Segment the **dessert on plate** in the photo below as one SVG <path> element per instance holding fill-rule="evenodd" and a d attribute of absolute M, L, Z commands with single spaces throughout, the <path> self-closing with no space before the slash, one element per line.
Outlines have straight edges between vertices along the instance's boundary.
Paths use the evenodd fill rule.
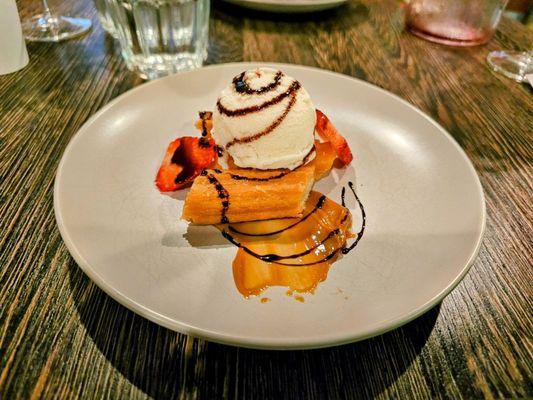
<path fill-rule="evenodd" d="M 289 292 L 312 292 L 321 281 L 325 280 L 330 266 L 338 257 L 353 249 L 363 235 L 365 224 L 364 210 L 350 181 L 348 188 L 358 202 L 361 213 L 361 228 L 357 234 L 351 233 L 352 217 L 345 203 L 346 188 L 342 189 L 341 205 L 313 190 L 314 183 L 327 175 L 333 167 L 344 168 L 351 163 L 353 157 L 347 142 L 323 113 L 315 108 L 308 93 L 297 80 L 286 75 L 281 71 L 269 68 L 258 68 L 242 72 L 221 92 L 212 111 L 200 112 L 196 127 L 201 131 L 200 136 L 183 136 L 170 143 L 156 177 L 156 185 L 162 191 L 174 191 L 190 187 L 183 209 L 182 219 L 198 225 L 215 225 L 229 242 L 239 247 L 232 267 L 237 288 L 244 296 L 257 295 L 270 286 L 285 286 Z"/>

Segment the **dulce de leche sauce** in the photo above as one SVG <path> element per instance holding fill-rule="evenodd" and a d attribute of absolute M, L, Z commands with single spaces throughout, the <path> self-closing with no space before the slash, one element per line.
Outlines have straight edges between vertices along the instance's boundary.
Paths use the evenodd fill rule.
<path fill-rule="evenodd" d="M 244 296 L 258 295 L 269 286 L 281 286 L 297 292 L 312 292 L 318 284 L 326 279 L 330 266 L 341 254 L 345 254 L 354 247 L 355 243 L 348 247 L 346 245 L 348 239 L 355 236 L 357 243 L 364 231 L 364 210 L 359 202 L 363 217 L 363 225 L 361 231 L 356 235 L 350 233 L 352 221 L 350 212 L 344 205 L 344 189 L 343 192 L 343 206 L 317 192 L 311 192 L 302 217 L 297 218 L 249 222 L 218 226 L 225 238 L 239 248 L 233 263 L 233 274 L 237 289 Z"/>

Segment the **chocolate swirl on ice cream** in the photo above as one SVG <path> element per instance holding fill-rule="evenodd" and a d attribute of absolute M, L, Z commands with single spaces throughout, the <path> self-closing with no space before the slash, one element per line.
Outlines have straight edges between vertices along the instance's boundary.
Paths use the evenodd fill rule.
<path fill-rule="evenodd" d="M 236 165 L 243 168 L 270 169 L 293 169 L 300 165 L 303 159 L 313 146 L 314 130 L 316 119 L 314 107 L 308 94 L 298 81 L 284 74 L 280 71 L 268 68 L 261 68 L 253 70 L 245 71 L 235 77 L 230 85 L 223 90 L 217 102 L 213 118 L 213 135 L 218 144 L 225 148 L 233 158 Z"/>
<path fill-rule="evenodd" d="M 229 109 L 223 105 L 220 99 L 217 102 L 217 108 L 220 113 L 230 117 L 242 116 L 251 113 L 260 111 L 266 108 L 277 104 L 289 96 L 295 98 L 296 91 L 300 88 L 300 84 L 298 81 L 294 81 L 287 90 L 283 92 L 269 100 L 257 105 L 246 107 L 234 109 Z M 290 109 L 290 107 L 286 107 L 286 112 L 288 112 L 287 108 Z"/>
<path fill-rule="evenodd" d="M 257 89 L 253 89 L 248 85 L 247 80 L 245 76 L 246 74 L 246 70 L 233 79 L 233 83 L 235 90 L 240 93 L 253 94 L 258 94 L 270 91 L 276 88 L 280 84 L 283 73 L 278 70 L 272 82 L 268 84 Z M 258 74 L 258 72 L 255 73 Z"/>

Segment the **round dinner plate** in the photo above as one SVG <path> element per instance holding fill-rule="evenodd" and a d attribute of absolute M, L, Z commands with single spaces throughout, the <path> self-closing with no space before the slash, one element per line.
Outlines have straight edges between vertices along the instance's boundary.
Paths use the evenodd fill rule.
<path fill-rule="evenodd" d="M 225 1 L 244 7 L 261 11 L 283 13 L 314 12 L 333 8 L 339 6 L 348 0 L 225 0 Z"/>
<path fill-rule="evenodd" d="M 354 78 L 318 69 L 294 65 L 237 63 L 211 66 L 146 83 L 116 98 L 88 120 L 70 142 L 58 168 L 54 190 L 55 215 L 64 242 L 80 267 L 100 288 L 129 309 L 161 325 L 179 332 L 223 343 L 249 347 L 284 349 L 325 347 L 367 338 L 395 328 L 417 317 L 441 301 L 462 279 L 478 252 L 485 224 L 484 196 L 477 174 L 463 151 L 446 131 L 423 113 L 391 93 Z M 351 165 L 344 169 L 336 169 L 326 178 L 315 185 L 314 189 L 339 202 L 342 187 L 352 181 L 366 209 L 367 223 L 365 234 L 357 247 L 332 265 L 326 280 L 319 285 L 314 294 L 303 294 L 303 303 L 285 294 L 287 288 L 271 287 L 262 294 L 271 300 L 263 304 L 259 297 L 245 298 L 235 288 L 232 265 L 237 249 L 225 240 L 214 227 L 193 227 L 180 218 L 186 190 L 169 195 L 160 193 L 154 184 L 154 178 L 168 143 L 178 136 L 198 134 L 193 126 L 199 110 L 212 110 L 219 92 L 241 71 L 260 65 L 272 66 L 299 80 L 310 94 L 316 107 L 324 112 L 346 138 L 355 156 Z M 350 203 L 355 226 L 359 221 L 357 204 Z"/>

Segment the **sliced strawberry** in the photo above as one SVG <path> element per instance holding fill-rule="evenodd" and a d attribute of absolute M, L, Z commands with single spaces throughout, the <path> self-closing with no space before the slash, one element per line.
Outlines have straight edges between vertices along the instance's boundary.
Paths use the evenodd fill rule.
<path fill-rule="evenodd" d="M 322 139 L 331 143 L 337 154 L 338 159 L 345 165 L 349 164 L 353 160 L 353 156 L 346 140 L 337 130 L 325 114 L 323 114 L 320 110 L 316 109 L 317 122 L 316 123 L 316 130 Z"/>
<path fill-rule="evenodd" d="M 218 159 L 214 140 L 210 139 L 185 136 L 177 139 L 170 143 L 156 177 L 156 185 L 162 191 L 172 191 L 180 189 L 191 183 L 202 171 L 215 165 Z"/>
<path fill-rule="evenodd" d="M 173 156 L 176 150 L 181 144 L 181 139 L 179 138 L 170 143 L 168 147 L 164 158 L 157 174 L 156 179 L 156 184 L 158 188 L 162 191 L 172 191 L 178 189 L 175 179 L 183 168 L 180 166 L 171 162 Z"/>

